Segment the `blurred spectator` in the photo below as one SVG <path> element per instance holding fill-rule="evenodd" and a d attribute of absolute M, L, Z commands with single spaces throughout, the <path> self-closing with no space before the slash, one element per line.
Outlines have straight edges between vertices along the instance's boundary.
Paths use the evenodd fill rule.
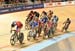
<path fill-rule="evenodd" d="M 20 3 L 25 3 L 27 1 L 25 0 L 19 0 Z"/>
<path fill-rule="evenodd" d="M 35 0 L 29 0 L 34 4 L 35 2 Z"/>
<path fill-rule="evenodd" d="M 5 4 L 10 4 L 9 0 L 5 0 Z"/>
<path fill-rule="evenodd" d="M 3 1 L 4 0 L 0 0 L 0 5 L 2 5 Z"/>
<path fill-rule="evenodd" d="M 43 3 L 47 1 L 46 0 L 40 0 L 42 4 Z"/>
<path fill-rule="evenodd" d="M 46 3 L 51 2 L 55 2 L 68 1 L 74 1 L 72 0 L 0 0 L 0 8 L 3 7 L 8 7 L 9 6 L 10 7 L 23 5 L 27 5 L 36 4 L 44 3 L 48 2 Z"/>

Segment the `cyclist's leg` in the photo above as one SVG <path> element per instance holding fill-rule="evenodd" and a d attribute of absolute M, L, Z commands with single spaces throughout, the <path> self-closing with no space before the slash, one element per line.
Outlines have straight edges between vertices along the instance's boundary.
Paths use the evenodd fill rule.
<path fill-rule="evenodd" d="M 36 39 L 37 31 L 34 27 L 32 30 L 33 37 L 34 41 Z"/>
<path fill-rule="evenodd" d="M 49 29 L 47 35 L 49 39 L 50 36 L 50 31 Z"/>
<path fill-rule="evenodd" d="M 55 30 L 57 30 L 57 24 L 59 23 L 56 23 L 55 26 Z"/>
<path fill-rule="evenodd" d="M 67 33 L 67 30 L 69 26 L 67 23 L 65 30 Z"/>
<path fill-rule="evenodd" d="M 55 28 L 52 28 L 52 35 L 54 35 L 54 30 L 53 29 Z"/>
<path fill-rule="evenodd" d="M 41 27 L 39 27 L 38 30 L 38 37 L 42 36 L 40 35 L 41 33 Z"/>
<path fill-rule="evenodd" d="M 62 33 L 65 29 L 65 24 L 62 28 Z"/>
<path fill-rule="evenodd" d="M 18 40 L 19 38 L 19 36 L 21 28 L 20 28 L 17 26 L 16 30 L 17 34 L 16 33 Z"/>
<path fill-rule="evenodd" d="M 48 35 L 49 38 L 51 34 L 51 28 L 49 28 Z"/>

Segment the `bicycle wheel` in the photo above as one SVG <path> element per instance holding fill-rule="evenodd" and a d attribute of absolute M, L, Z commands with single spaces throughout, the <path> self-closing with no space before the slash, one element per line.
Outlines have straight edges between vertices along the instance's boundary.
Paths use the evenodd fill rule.
<path fill-rule="evenodd" d="M 28 42 L 31 38 L 31 32 L 30 30 L 27 36 L 27 37 Z"/>
<path fill-rule="evenodd" d="M 10 39 L 10 43 L 11 45 L 15 45 L 15 34 L 13 34 Z"/>
<path fill-rule="evenodd" d="M 25 34 L 21 33 L 19 35 L 19 40 L 20 44 L 22 44 L 24 39 L 24 35 Z"/>
<path fill-rule="evenodd" d="M 51 31 L 52 33 L 53 36 L 55 32 L 55 27 L 53 27 Z"/>
<path fill-rule="evenodd" d="M 45 31 L 43 37 L 43 39 L 46 39 L 48 35 L 48 32 Z"/>

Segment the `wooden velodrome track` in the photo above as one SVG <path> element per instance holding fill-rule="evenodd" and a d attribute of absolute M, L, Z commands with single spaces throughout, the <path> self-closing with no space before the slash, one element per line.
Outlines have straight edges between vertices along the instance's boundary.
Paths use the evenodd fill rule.
<path fill-rule="evenodd" d="M 23 26 L 22 32 L 24 32 L 25 38 L 24 37 L 25 41 L 24 39 L 25 45 L 22 45 L 18 44 L 18 43 L 13 47 L 10 45 L 10 35 L 11 37 L 10 30 L 10 26 L 11 22 L 15 20 L 19 20 L 20 21 L 24 24 L 26 17 L 30 11 L 31 10 L 26 10 L 28 11 L 24 11 L 12 13 L 0 15 L 0 51 L 1 51 L 5 48 L 20 48 L 19 49 L 23 46 L 25 46 L 22 48 L 26 48 L 25 47 L 31 45 L 29 44 L 34 44 L 35 41 L 31 42 L 26 40 L 26 38 L 28 31 L 24 29 L 24 28 Z M 68 16 L 72 21 L 72 22 L 70 26 L 69 31 L 75 31 L 75 6 L 64 6 L 62 7 L 57 7 L 49 8 L 35 9 L 36 10 L 41 13 L 43 10 L 47 11 L 48 13 L 49 10 L 53 10 L 54 11 L 54 15 L 57 15 L 59 18 L 58 30 L 59 29 L 60 31 L 63 25 L 62 24 L 66 19 Z M 61 33 L 60 34 L 63 32 L 57 31 Z M 10 51 L 9 49 L 8 51 Z M 58 34 L 58 33 L 57 32 L 57 34 Z"/>

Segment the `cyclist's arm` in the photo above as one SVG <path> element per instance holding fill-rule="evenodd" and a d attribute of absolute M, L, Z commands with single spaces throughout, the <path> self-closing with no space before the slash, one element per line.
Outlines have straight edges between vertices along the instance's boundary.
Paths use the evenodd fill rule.
<path fill-rule="evenodd" d="M 62 23 L 65 24 L 66 24 L 67 21 L 66 21 L 64 22 Z"/>

